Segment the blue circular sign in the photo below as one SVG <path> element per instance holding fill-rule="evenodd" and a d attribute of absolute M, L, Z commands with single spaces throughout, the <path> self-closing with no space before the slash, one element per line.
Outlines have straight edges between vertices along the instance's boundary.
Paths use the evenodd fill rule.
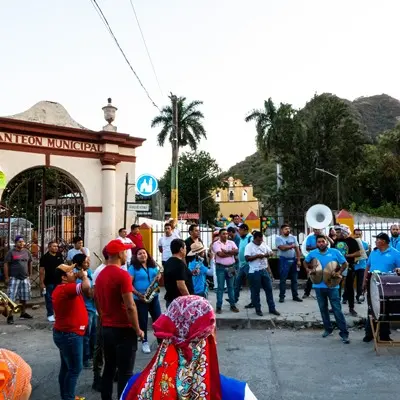
<path fill-rule="evenodd" d="M 158 181 L 153 175 L 149 174 L 141 174 L 136 181 L 136 190 L 139 195 L 144 196 L 151 196 L 157 192 L 158 190 Z"/>

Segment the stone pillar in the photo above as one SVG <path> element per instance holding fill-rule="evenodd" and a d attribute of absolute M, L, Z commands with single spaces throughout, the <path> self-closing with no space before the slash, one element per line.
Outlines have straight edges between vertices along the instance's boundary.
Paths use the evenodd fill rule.
<path fill-rule="evenodd" d="M 101 235 L 101 244 L 102 248 L 111 240 L 117 237 L 115 222 L 116 210 L 116 168 L 115 164 L 104 162 L 102 162 L 102 188 L 101 192 L 102 206 Z"/>

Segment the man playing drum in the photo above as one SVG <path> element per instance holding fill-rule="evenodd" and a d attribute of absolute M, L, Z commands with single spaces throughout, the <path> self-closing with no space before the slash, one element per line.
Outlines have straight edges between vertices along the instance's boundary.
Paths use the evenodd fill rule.
<path fill-rule="evenodd" d="M 347 263 L 345 257 L 337 250 L 332 248 L 328 248 L 327 238 L 323 235 L 317 235 L 317 249 L 311 251 L 306 257 L 304 262 L 307 270 L 313 268 L 310 264 L 314 258 L 318 260 L 322 268 L 324 278 L 322 281 L 322 275 L 319 283 L 313 283 L 313 287 L 315 291 L 325 330 L 322 336 L 326 337 L 332 334 L 333 328 L 330 319 L 328 307 L 328 299 L 330 301 L 335 319 L 340 332 L 339 334 L 343 343 L 349 344 L 349 333 L 347 329 L 345 318 L 342 311 L 339 293 L 339 281 L 341 272 L 347 268 Z M 332 265 L 337 267 L 329 272 Z"/>
<path fill-rule="evenodd" d="M 376 248 L 371 253 L 367 262 L 367 266 L 365 270 L 363 286 L 363 291 L 365 292 L 367 288 L 368 279 L 370 275 L 369 273 L 372 272 L 386 273 L 395 272 L 400 276 L 400 252 L 390 246 L 390 237 L 385 233 L 381 233 L 376 236 Z M 380 323 L 380 341 L 391 341 L 390 334 L 390 327 L 389 323 Z M 364 342 L 369 342 L 373 340 L 373 336 L 369 317 L 366 321 Z M 368 312 L 370 315 L 371 311 L 369 308 Z"/>

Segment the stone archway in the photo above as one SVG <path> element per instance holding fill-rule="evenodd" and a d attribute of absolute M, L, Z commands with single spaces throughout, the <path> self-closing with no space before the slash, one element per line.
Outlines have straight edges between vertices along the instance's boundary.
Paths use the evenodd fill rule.
<path fill-rule="evenodd" d="M 75 235 L 84 238 L 85 222 L 85 205 L 84 196 L 77 182 L 68 174 L 58 168 L 41 166 L 25 170 L 16 175 L 7 185 L 1 197 L 1 203 L 3 210 L 0 221 L 2 228 L 0 232 L 0 245 L 4 248 L 0 250 L 0 255 L 4 254 L 12 245 L 16 235 L 23 236 L 34 258 L 33 268 L 34 273 L 33 280 L 34 287 L 38 282 L 38 263 L 42 254 L 46 251 L 48 242 L 55 239 L 60 245 L 60 250 L 65 256 Z M 0 265 L 4 261 L 0 258 Z"/>

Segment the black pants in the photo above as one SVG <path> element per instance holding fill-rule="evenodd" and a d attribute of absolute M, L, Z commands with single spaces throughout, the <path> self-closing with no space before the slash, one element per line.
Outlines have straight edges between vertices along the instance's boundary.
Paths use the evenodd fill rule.
<path fill-rule="evenodd" d="M 355 297 L 354 291 L 354 287 L 355 271 L 352 269 L 347 268 L 347 275 L 345 279 L 345 287 L 343 296 L 343 300 L 347 300 L 349 305 L 349 309 L 354 309 L 355 300 L 354 295 Z"/>
<path fill-rule="evenodd" d="M 309 296 L 310 296 L 312 288 L 312 282 L 310 278 L 307 279 L 309 280 L 307 280 L 304 292 L 304 295 Z"/>
<path fill-rule="evenodd" d="M 357 302 L 363 293 L 362 289 L 364 277 L 365 270 L 364 269 L 360 269 L 356 271 L 355 272 L 357 282 L 356 289 L 356 296 Z"/>
<path fill-rule="evenodd" d="M 131 328 L 103 327 L 103 344 L 105 364 L 102 380 L 102 389 L 101 396 L 102 400 L 112 400 L 113 382 L 117 367 L 118 369 L 118 383 L 117 388 L 119 400 L 125 387 L 132 375 L 133 371 L 137 348 L 137 336 L 135 331 Z"/>
<path fill-rule="evenodd" d="M 152 302 L 148 303 L 142 302 L 144 301 L 135 300 L 136 308 L 137 308 L 139 324 L 140 328 L 144 333 L 144 337 L 143 342 L 147 342 L 148 315 L 150 314 L 153 323 L 158 319 L 161 314 L 160 302 L 158 296 L 155 296 Z"/>
<path fill-rule="evenodd" d="M 103 356 L 104 358 L 103 349 L 103 337 L 102 328 L 100 320 L 100 318 L 99 317 L 97 321 L 96 332 L 96 341 L 93 354 L 93 372 L 95 377 L 97 377 L 101 376 L 101 372 L 103 367 Z"/>
<path fill-rule="evenodd" d="M 379 339 L 385 341 L 389 339 L 390 331 L 390 324 L 389 322 L 385 322 L 380 324 L 380 326 Z M 369 315 L 370 317 L 371 313 L 369 309 L 368 311 L 367 320 L 366 319 L 365 330 L 365 336 L 371 338 L 373 337 L 371 325 Z M 377 324 L 374 320 L 374 328 L 376 329 Z"/>

